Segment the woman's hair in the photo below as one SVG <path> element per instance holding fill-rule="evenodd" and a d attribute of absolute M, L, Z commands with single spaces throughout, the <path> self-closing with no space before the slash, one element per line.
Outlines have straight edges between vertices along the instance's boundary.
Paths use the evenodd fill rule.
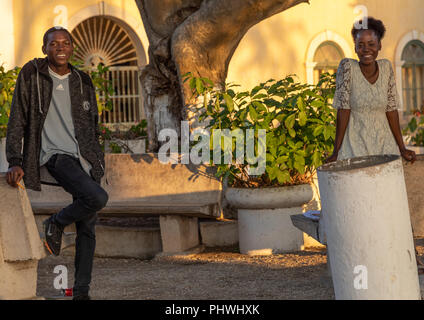
<path fill-rule="evenodd" d="M 67 33 L 70 39 L 71 43 L 73 43 L 73 38 L 70 32 L 66 29 L 62 27 L 58 26 L 59 27 L 53 27 L 47 30 L 44 35 L 43 38 L 43 45 L 46 46 L 48 41 L 48 38 L 49 34 L 50 34 L 57 31 L 62 31 Z"/>
<path fill-rule="evenodd" d="M 373 30 L 380 41 L 384 36 L 386 32 L 386 29 L 382 21 L 374 18 L 372 17 L 366 17 L 363 19 L 367 19 L 367 25 L 366 29 L 363 25 L 363 20 L 358 21 L 358 23 L 353 26 L 351 33 L 353 37 L 354 42 L 355 41 L 358 34 L 363 30 Z M 356 26 L 357 24 L 362 27 L 358 28 Z"/>

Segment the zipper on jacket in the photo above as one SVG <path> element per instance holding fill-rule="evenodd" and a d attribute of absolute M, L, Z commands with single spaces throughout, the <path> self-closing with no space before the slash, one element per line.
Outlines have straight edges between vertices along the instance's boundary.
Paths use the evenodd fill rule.
<path fill-rule="evenodd" d="M 105 172 L 105 170 L 99 158 L 98 161 L 103 171 L 104 174 Z"/>

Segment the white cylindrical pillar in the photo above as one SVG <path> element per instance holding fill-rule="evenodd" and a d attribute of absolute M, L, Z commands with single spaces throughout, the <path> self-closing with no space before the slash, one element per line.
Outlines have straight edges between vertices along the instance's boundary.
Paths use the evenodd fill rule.
<path fill-rule="evenodd" d="M 420 291 L 407 197 L 401 158 L 392 154 L 382 156 L 371 156 L 342 160 L 324 165 L 317 169 L 323 216 L 327 240 L 327 251 L 331 257 L 330 263 L 336 299 L 421 299 Z"/>

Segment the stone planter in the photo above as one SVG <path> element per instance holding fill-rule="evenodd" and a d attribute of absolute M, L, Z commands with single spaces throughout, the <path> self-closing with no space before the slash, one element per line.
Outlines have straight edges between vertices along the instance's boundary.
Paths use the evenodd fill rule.
<path fill-rule="evenodd" d="M 8 164 L 6 156 L 6 138 L 1 138 L 0 141 L 0 172 L 7 172 L 8 168 Z"/>
<path fill-rule="evenodd" d="M 121 153 L 143 154 L 146 153 L 146 141 L 145 137 L 140 139 L 128 140 L 115 139 L 110 141 L 110 140 L 105 141 L 105 152 L 110 153 L 111 153 L 110 143 L 113 142 L 117 144 L 121 147 L 122 151 Z"/>
<path fill-rule="evenodd" d="M 363 300 L 388 299 L 402 300 L 407 299 L 420 299 L 420 292 L 416 260 L 415 258 L 409 211 L 402 164 L 400 157 L 392 155 L 351 158 L 326 164 L 317 169 L 321 196 L 323 220 L 327 239 L 327 247 L 336 299 L 346 300 L 355 299 Z"/>
<path fill-rule="evenodd" d="M 231 206 L 238 209 L 239 246 L 241 254 L 256 255 L 269 255 L 274 253 L 278 253 L 301 250 L 303 243 L 303 232 L 292 225 L 290 215 L 302 213 L 304 205 L 313 199 L 313 190 L 312 186 L 308 184 L 273 188 L 254 188 L 250 189 L 244 188 L 227 188 L 225 195 L 226 199 Z"/>

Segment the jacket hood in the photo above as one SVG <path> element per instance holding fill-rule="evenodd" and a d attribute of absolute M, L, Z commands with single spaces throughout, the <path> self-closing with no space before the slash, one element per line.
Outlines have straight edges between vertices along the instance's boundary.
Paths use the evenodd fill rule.
<path fill-rule="evenodd" d="M 40 90 L 40 80 L 39 75 L 41 74 L 45 75 L 48 79 L 51 79 L 49 71 L 49 65 L 48 58 L 46 57 L 44 58 L 36 58 L 31 61 L 31 63 L 35 66 L 37 75 L 37 85 L 38 95 L 39 111 L 42 115 L 43 114 Z M 83 89 L 83 85 L 81 76 L 76 68 L 74 67 L 69 63 L 68 64 L 68 65 L 71 71 L 71 74 L 76 74 L 78 77 L 80 84 L 81 95 L 84 95 Z"/>

